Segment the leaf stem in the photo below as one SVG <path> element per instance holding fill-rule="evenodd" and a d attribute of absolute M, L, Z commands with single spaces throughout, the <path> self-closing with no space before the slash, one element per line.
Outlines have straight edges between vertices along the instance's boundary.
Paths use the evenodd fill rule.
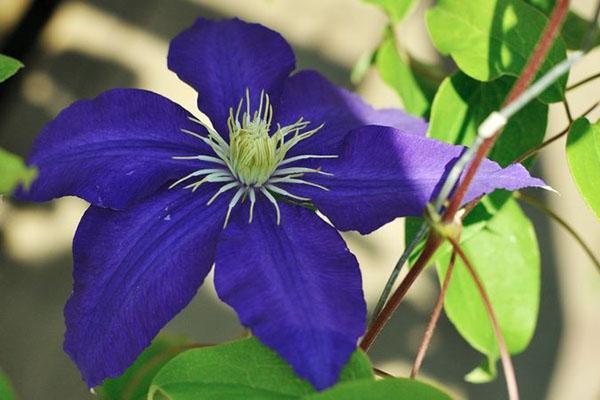
<path fill-rule="evenodd" d="M 435 330 L 441 313 L 451 277 L 454 269 L 457 252 L 452 252 L 452 254 L 449 262 L 444 280 L 434 308 L 431 315 L 430 320 L 427 326 L 421 343 L 410 373 L 410 377 L 414 379 L 418 374 L 421 367 Z"/>
<path fill-rule="evenodd" d="M 441 238 L 430 229 L 427 241 L 423 250 L 414 265 L 393 294 L 379 315 L 375 315 L 373 322 L 360 343 L 360 347 L 364 350 L 368 350 L 380 332 L 389 320 L 416 279 L 425 267 L 441 243 Z M 527 87 L 539 69 L 550 47 L 560 28 L 568 10 L 569 0 L 558 0 L 555 5 L 553 11 L 541 37 L 537 44 L 531 57 L 505 102 L 510 103 L 526 91 Z M 478 168 L 483 160 L 489 152 L 499 134 L 497 131 L 493 136 L 484 141 L 483 145 L 479 148 L 464 177 L 457 188 L 443 217 L 443 222 L 447 223 L 453 221 L 459 209 Z"/>
<path fill-rule="evenodd" d="M 566 91 L 570 91 L 576 88 L 594 80 L 598 78 L 600 78 L 600 72 L 599 72 L 582 80 L 571 85 L 566 88 Z"/>
<path fill-rule="evenodd" d="M 510 104 L 524 94 L 543 62 L 549 49 L 558 33 L 567 13 L 569 4 L 569 0 L 558 0 L 555 5 L 551 15 L 550 20 L 546 26 L 543 33 L 523 71 L 509 93 L 503 104 L 505 106 Z M 501 129 L 485 140 L 476 153 L 471 163 L 467 169 L 463 180 L 459 183 L 454 195 L 450 200 L 450 202 L 443 217 L 443 222 L 451 222 L 459 209 L 474 177 L 480 165 L 490 151 L 500 134 Z"/>
<path fill-rule="evenodd" d="M 409 271 L 382 310 L 376 317 L 360 343 L 360 347 L 365 351 L 369 349 L 385 325 L 389 320 L 418 276 L 426 266 L 429 261 L 441 243 L 441 238 L 431 231 L 429 235 L 424 248 L 418 259 Z"/>
<path fill-rule="evenodd" d="M 371 321 L 369 322 L 369 326 L 371 326 L 376 318 L 381 312 L 390 295 L 394 284 L 402 268 L 418 244 L 425 236 L 428 230 L 427 224 L 424 221 L 420 226 L 419 230 L 413 239 L 405 249 L 390 275 L 382 292 L 372 315 Z"/>
<path fill-rule="evenodd" d="M 481 280 L 470 261 L 458 243 L 454 238 L 448 237 L 447 239 L 452 245 L 455 252 L 459 255 L 476 285 L 487 312 L 489 318 L 496 338 L 499 349 L 508 392 L 510 400 L 519 400 L 518 386 L 515 373 L 511 358 L 502 332 L 496 317 L 493 307 Z"/>
<path fill-rule="evenodd" d="M 569 131 L 571 126 L 569 125 L 559 133 L 553 136 L 542 143 L 533 148 L 528 150 L 514 160 L 512 163 L 520 163 L 539 152 L 539 151 L 555 141 L 566 135 Z M 582 114 L 579 118 L 586 116 L 594 110 L 600 103 L 600 102 L 597 102 L 594 104 Z"/>
<path fill-rule="evenodd" d="M 565 99 L 563 99 L 562 103 L 565 109 L 565 112 L 567 116 L 570 125 L 571 124 L 573 123 L 573 118 L 568 102 L 565 95 Z"/>
<path fill-rule="evenodd" d="M 583 239 L 565 220 L 539 200 L 524 194 L 521 192 L 515 192 L 515 197 L 520 200 L 538 209 L 544 213 L 568 231 L 571 235 L 583 249 L 599 272 L 600 272 L 600 261 L 594 254 L 591 248 L 587 245 Z"/>

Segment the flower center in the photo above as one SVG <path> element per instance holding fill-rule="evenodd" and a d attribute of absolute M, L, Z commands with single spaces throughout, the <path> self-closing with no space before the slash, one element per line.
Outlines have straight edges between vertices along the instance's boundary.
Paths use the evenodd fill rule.
<path fill-rule="evenodd" d="M 250 92 L 246 89 L 246 97 L 241 99 L 236 109 L 230 108 L 227 123 L 229 134 L 229 142 L 225 141 L 222 136 L 210 126 L 194 118 L 189 118 L 204 127 L 208 132 L 207 136 L 184 129 L 182 131 L 198 138 L 208 144 L 216 155 L 176 156 L 172 159 L 198 160 L 215 164 L 215 168 L 205 168 L 195 171 L 172 184 L 171 188 L 194 178 L 202 178 L 184 187 L 195 192 L 204 182 L 217 182 L 222 185 L 206 205 L 212 204 L 220 195 L 233 189 L 237 189 L 229 204 L 224 226 L 226 226 L 231 212 L 238 202 L 249 198 L 250 202 L 249 222 L 252 222 L 256 194 L 261 193 L 274 205 L 277 215 L 277 224 L 281 221 L 276 196 L 280 196 L 301 201 L 311 201 L 307 198 L 295 195 L 280 187 L 281 184 L 298 184 L 314 186 L 324 190 L 329 189 L 318 184 L 301 179 L 307 173 L 331 175 L 318 169 L 303 167 L 297 164 L 307 159 L 322 158 L 334 158 L 338 155 L 313 155 L 309 154 L 286 157 L 289 150 L 301 141 L 311 137 L 321 129 L 323 125 L 310 130 L 304 131 L 311 123 L 300 118 L 295 122 L 282 128 L 278 123 L 272 134 L 273 111 L 268 95 L 262 90 L 258 109 L 251 112 Z"/>
<path fill-rule="evenodd" d="M 229 153 L 232 171 L 243 184 L 260 186 L 267 182 L 279 164 L 285 157 L 285 150 L 282 145 L 283 141 L 279 129 L 272 137 L 269 133 L 272 120 L 272 108 L 269 103 L 269 97 L 262 92 L 258 110 L 251 116 L 250 109 L 249 93 L 247 90 L 246 101 L 246 109 L 240 123 L 239 116 L 243 101 L 240 101 L 235 118 L 231 109 L 227 124 L 229 129 L 230 147 Z"/>

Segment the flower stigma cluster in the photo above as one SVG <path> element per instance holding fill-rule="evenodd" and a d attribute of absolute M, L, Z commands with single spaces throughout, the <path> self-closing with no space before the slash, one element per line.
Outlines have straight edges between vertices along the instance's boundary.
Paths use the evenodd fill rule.
<path fill-rule="evenodd" d="M 276 196 L 307 202 L 309 198 L 297 196 L 282 188 L 280 184 L 293 184 L 308 185 L 327 190 L 324 186 L 302 179 L 306 173 L 333 175 L 319 169 L 299 166 L 296 164 L 302 160 L 321 158 L 336 158 L 338 155 L 325 155 L 309 154 L 286 157 L 288 152 L 298 143 L 312 136 L 322 128 L 323 124 L 313 129 L 307 130 L 311 122 L 300 118 L 295 122 L 283 127 L 277 123 L 275 131 L 271 134 L 273 111 L 268 94 L 261 90 L 258 109 L 252 112 L 249 91 L 247 88 L 245 98 L 240 99 L 237 109 L 230 108 L 227 123 L 229 134 L 229 141 L 225 140 L 214 128 L 191 116 L 191 120 L 203 126 L 208 132 L 207 136 L 182 128 L 183 133 L 192 135 L 209 145 L 215 155 L 174 156 L 173 159 L 197 160 L 214 164 L 214 167 L 198 169 L 173 183 L 170 188 L 191 180 L 184 188 L 195 191 L 205 182 L 220 183 L 220 187 L 206 204 L 211 205 L 221 194 L 232 190 L 236 190 L 229 203 L 223 227 L 227 226 L 231 212 L 238 203 L 250 199 L 249 224 L 253 219 L 253 212 L 257 194 L 263 194 L 275 208 L 278 225 L 281 218 Z"/>

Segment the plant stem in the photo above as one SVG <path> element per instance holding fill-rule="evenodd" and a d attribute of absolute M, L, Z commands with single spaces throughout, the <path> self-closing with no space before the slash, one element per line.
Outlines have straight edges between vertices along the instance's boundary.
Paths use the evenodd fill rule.
<path fill-rule="evenodd" d="M 584 79 L 571 85 L 566 88 L 566 91 L 569 91 L 574 89 L 585 84 L 594 80 L 598 78 L 600 78 L 600 73 L 597 73 Z"/>
<path fill-rule="evenodd" d="M 517 157 L 512 163 L 520 163 L 539 152 L 539 151 L 555 141 L 559 139 L 565 135 L 569 132 L 571 126 L 569 125 L 559 133 L 553 136 L 537 146 L 524 152 L 521 156 Z M 581 115 L 577 118 L 580 118 L 586 116 L 594 110 L 600 103 L 600 101 L 594 104 Z"/>
<path fill-rule="evenodd" d="M 559 31 L 568 10 L 569 0 L 558 0 L 555 5 L 548 23 L 537 45 L 524 70 L 511 90 L 503 104 L 505 106 L 513 101 L 523 94 L 540 68 L 553 41 Z M 478 150 L 467 170 L 463 179 L 458 186 L 443 217 L 443 221 L 448 223 L 452 221 L 456 213 L 461 206 L 468 189 L 480 165 L 493 146 L 499 135 L 500 131 L 484 141 L 484 142 Z"/>
<path fill-rule="evenodd" d="M 451 277 L 454 269 L 457 252 L 453 252 L 450 259 L 442 286 L 428 324 L 411 370 L 410 377 L 414 379 L 418 374 L 431 341 L 441 313 Z"/>
<path fill-rule="evenodd" d="M 583 249 L 599 272 L 600 272 L 600 262 L 591 249 L 585 242 L 583 239 L 565 220 L 539 200 L 519 192 L 515 192 L 515 197 L 520 200 L 538 209 L 547 215 L 560 225 L 567 230 Z"/>
<path fill-rule="evenodd" d="M 403 280 L 379 315 L 375 316 L 372 324 L 361 341 L 360 346 L 363 350 L 368 350 L 380 332 L 398 307 L 408 290 L 425 267 L 441 243 L 441 239 L 430 229 L 428 238 L 424 248 L 415 264 Z M 539 69 L 553 40 L 557 34 L 568 10 L 569 0 L 558 0 L 555 5 L 549 21 L 531 57 L 505 102 L 509 103 L 523 93 Z M 443 217 L 443 221 L 447 223 L 452 221 L 460 207 L 470 184 L 479 166 L 491 148 L 499 134 L 497 131 L 491 138 L 487 139 L 479 149 L 470 165 L 464 178 L 460 183 Z"/>
<path fill-rule="evenodd" d="M 567 116 L 570 125 L 571 124 L 573 123 L 573 117 L 569 106 L 568 101 L 565 96 L 565 98 L 562 102 L 563 105 L 565 109 L 565 112 Z"/>
<path fill-rule="evenodd" d="M 473 280 L 478 290 L 485 307 L 495 335 L 499 349 L 508 392 L 510 400 L 519 400 L 519 395 L 515 372 L 508 349 L 490 300 L 480 279 L 475 269 L 457 241 L 449 236 L 448 240 L 452 245 L 455 251 L 462 260 Z"/>
<path fill-rule="evenodd" d="M 414 250 L 418 244 L 425 236 L 428 230 L 427 224 L 423 222 L 420 227 L 419 230 L 413 239 L 405 249 L 390 275 L 375 307 L 369 326 L 371 326 L 376 318 L 381 312 L 390 295 L 394 284 L 402 268 L 407 261 L 410 255 Z"/>
<path fill-rule="evenodd" d="M 408 273 L 404 278 L 381 312 L 375 319 L 360 343 L 360 347 L 365 351 L 369 349 L 382 329 L 389 320 L 406 294 L 408 290 L 425 267 L 441 243 L 440 237 L 430 231 L 426 244 L 420 256 Z"/>

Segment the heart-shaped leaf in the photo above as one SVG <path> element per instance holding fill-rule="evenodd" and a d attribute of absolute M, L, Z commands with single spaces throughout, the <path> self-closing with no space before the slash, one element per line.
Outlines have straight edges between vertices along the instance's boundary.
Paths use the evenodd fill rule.
<path fill-rule="evenodd" d="M 218 398 L 222 400 L 237 399 L 296 399 L 315 392 L 314 388 L 306 381 L 296 376 L 290 366 L 275 353 L 254 338 L 249 338 L 211 347 L 189 350 L 174 358 L 155 376 L 148 396 L 149 400 L 164 398 L 171 400 L 197 400 Z M 363 352 L 356 351 L 342 372 L 340 382 L 364 379 L 373 379 L 372 367 Z"/>
<path fill-rule="evenodd" d="M 452 400 L 449 395 L 431 385 L 412 379 L 399 378 L 397 379 L 385 379 L 377 381 L 357 381 L 340 384 L 330 389 L 323 392 L 305 397 L 306 400 Z"/>
<path fill-rule="evenodd" d="M 548 21 L 547 17 L 539 10 L 521 0 L 440 0 L 427 14 L 427 24 L 432 40 L 440 52 L 451 55 L 461 70 L 471 77 L 481 81 L 489 81 L 504 75 L 518 76 L 528 61 Z M 566 57 L 565 42 L 559 37 L 555 41 L 543 63 L 539 74 L 543 74 Z M 543 102 L 556 102 L 562 100 L 567 77 L 565 75 L 539 96 Z"/>
<path fill-rule="evenodd" d="M 568 163 L 571 174 L 580 192 L 587 203 L 595 213 L 598 218 L 600 218 L 600 181 L 598 178 L 600 175 L 600 120 L 592 124 L 585 118 L 578 118 L 572 125 L 568 133 L 566 149 Z"/>

